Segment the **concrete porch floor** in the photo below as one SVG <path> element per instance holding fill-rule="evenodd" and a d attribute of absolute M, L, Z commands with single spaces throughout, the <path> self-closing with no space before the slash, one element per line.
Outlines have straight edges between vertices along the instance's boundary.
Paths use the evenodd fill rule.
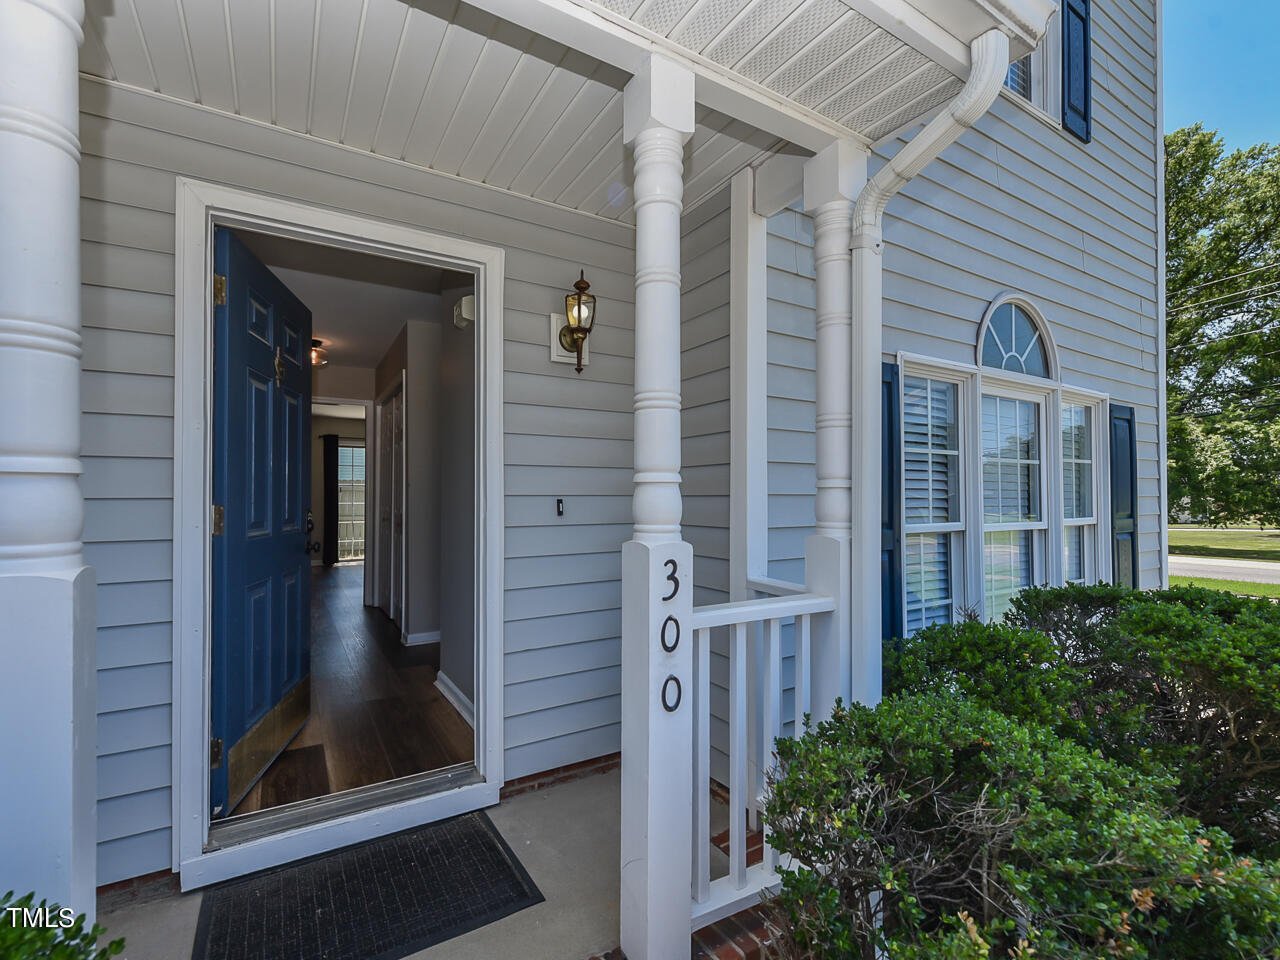
<path fill-rule="evenodd" d="M 415 960 L 496 960 L 507 956 L 527 960 L 582 960 L 618 946 L 618 906 L 620 775 L 615 769 L 513 797 L 486 811 L 545 897 L 544 902 L 464 935 L 412 955 Z M 98 915 L 108 939 L 126 938 L 125 960 L 189 960 L 200 908 L 200 891 L 127 905 Z"/>

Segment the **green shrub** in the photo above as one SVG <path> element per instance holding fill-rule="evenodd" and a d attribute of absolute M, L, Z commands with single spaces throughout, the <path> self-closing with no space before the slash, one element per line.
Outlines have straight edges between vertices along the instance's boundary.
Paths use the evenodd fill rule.
<path fill-rule="evenodd" d="M 778 741 L 779 766 L 771 782 L 766 815 L 773 845 L 798 869 L 784 873 L 781 892 L 770 904 L 779 957 L 872 959 L 878 950 L 897 960 L 981 960 L 1016 957 L 1062 960 L 1116 956 L 1138 958 L 1280 958 L 1280 878 L 1272 866 L 1233 856 L 1229 836 L 1172 813 L 1159 800 L 1168 784 L 1110 761 L 1036 724 L 1022 723 L 955 692 L 889 698 L 875 709 L 844 708 L 797 740 Z"/>
<path fill-rule="evenodd" d="M 958 690 L 1011 717 L 1044 725 L 1107 758 L 1153 774 L 1171 771 L 1179 809 L 1231 834 L 1242 851 L 1269 858 L 1280 854 L 1280 605 L 1199 588 L 1142 593 L 1103 585 L 1092 587 L 1038 588 L 1021 592 L 1003 624 L 966 623 L 928 628 L 886 654 L 886 689 L 901 692 Z"/>
<path fill-rule="evenodd" d="M 124 947 L 123 939 L 113 941 L 101 948 L 96 944 L 106 930 L 97 925 L 86 931 L 84 914 L 75 918 L 70 926 L 60 927 L 60 908 L 43 900 L 36 906 L 32 892 L 16 900 L 11 890 L 0 898 L 0 958 L 19 960 L 106 960 L 121 953 Z M 47 926 L 43 921 L 27 925 L 22 922 L 23 911 L 39 910 L 41 918 L 52 917 Z"/>

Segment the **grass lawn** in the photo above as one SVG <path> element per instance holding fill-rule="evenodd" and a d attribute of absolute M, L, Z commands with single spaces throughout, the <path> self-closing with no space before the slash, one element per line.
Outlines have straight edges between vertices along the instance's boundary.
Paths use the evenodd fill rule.
<path fill-rule="evenodd" d="M 1245 595 L 1280 599 L 1280 584 L 1272 584 L 1243 581 L 1201 578 L 1178 576 L 1170 576 L 1170 586 L 1179 586 L 1194 585 L 1206 588 Z"/>
<path fill-rule="evenodd" d="M 1171 525 L 1169 529 L 1169 553 L 1178 555 L 1280 561 L 1280 530 L 1270 529 L 1261 531 L 1256 528 L 1215 528 Z"/>

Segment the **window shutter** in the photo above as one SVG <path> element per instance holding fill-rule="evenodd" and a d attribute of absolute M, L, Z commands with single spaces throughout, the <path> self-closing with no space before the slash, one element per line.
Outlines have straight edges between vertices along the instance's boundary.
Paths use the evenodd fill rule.
<path fill-rule="evenodd" d="M 1090 0 L 1063 0 L 1062 9 L 1063 68 L 1062 101 L 1063 127 L 1085 143 L 1091 140 L 1091 50 Z"/>
<path fill-rule="evenodd" d="M 900 503 L 899 436 L 899 369 L 896 363 L 883 363 L 882 368 L 882 528 L 881 551 L 882 595 L 882 637 L 887 640 L 901 637 L 903 632 L 902 620 L 901 553 L 899 507 Z"/>
<path fill-rule="evenodd" d="M 1120 586 L 1134 588 L 1138 587 L 1138 539 L 1136 515 L 1137 490 L 1136 477 L 1136 439 L 1133 407 L 1110 404 L 1110 458 L 1113 582 Z"/>

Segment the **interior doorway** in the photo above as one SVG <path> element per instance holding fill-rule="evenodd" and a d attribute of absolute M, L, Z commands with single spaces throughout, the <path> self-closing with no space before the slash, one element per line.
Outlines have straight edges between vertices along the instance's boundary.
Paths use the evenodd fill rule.
<path fill-rule="evenodd" d="M 474 603 L 478 529 L 474 523 L 474 476 L 454 477 L 475 463 L 474 430 L 460 435 L 444 418 L 474 422 L 475 378 L 445 398 L 439 385 L 476 366 L 475 330 L 453 322 L 455 305 L 476 295 L 473 273 L 359 253 L 252 230 L 216 228 L 213 269 L 226 293 L 214 310 L 212 454 L 215 499 L 222 511 L 213 541 L 210 688 L 213 758 L 208 799 L 211 839 L 224 844 L 348 813 L 416 792 L 451 789 L 476 774 L 475 683 L 478 648 L 474 611 L 457 609 Z M 462 537 L 452 519 L 459 513 L 473 519 Z"/>

